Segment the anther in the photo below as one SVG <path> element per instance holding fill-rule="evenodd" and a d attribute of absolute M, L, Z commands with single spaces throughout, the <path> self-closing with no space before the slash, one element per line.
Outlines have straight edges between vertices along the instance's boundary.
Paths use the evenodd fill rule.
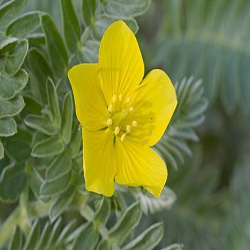
<path fill-rule="evenodd" d="M 129 96 L 126 100 L 126 103 L 129 103 L 131 100 Z"/>
<path fill-rule="evenodd" d="M 122 94 L 120 94 L 119 97 L 119 101 L 123 100 L 122 99 Z"/>
<path fill-rule="evenodd" d="M 120 128 L 118 127 L 116 127 L 114 132 L 116 136 L 117 135 L 120 133 Z"/>
<path fill-rule="evenodd" d="M 113 109 L 113 105 L 111 103 L 108 107 L 108 111 L 111 113 Z"/>
<path fill-rule="evenodd" d="M 117 96 L 115 94 L 112 98 L 112 103 L 114 104 L 117 100 Z"/>
<path fill-rule="evenodd" d="M 131 131 L 131 126 L 129 125 L 126 126 L 126 130 L 129 134 Z"/>
<path fill-rule="evenodd" d="M 137 121 L 133 120 L 135 121 L 132 121 L 132 125 L 133 127 L 137 127 L 138 125 Z"/>
<path fill-rule="evenodd" d="M 131 106 L 129 109 L 130 112 L 133 112 L 134 108 Z"/>
<path fill-rule="evenodd" d="M 123 142 L 125 140 L 126 134 L 123 134 L 121 137 L 121 141 Z"/>
<path fill-rule="evenodd" d="M 113 122 L 111 118 L 110 118 L 108 119 L 107 120 L 107 125 L 110 126 L 111 126 Z"/>

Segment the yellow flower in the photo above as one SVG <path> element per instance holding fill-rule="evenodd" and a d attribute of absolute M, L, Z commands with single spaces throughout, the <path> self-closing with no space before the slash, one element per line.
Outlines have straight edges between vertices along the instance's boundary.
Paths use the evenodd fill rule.
<path fill-rule="evenodd" d="M 79 64 L 70 69 L 68 75 L 73 91 L 75 101 L 77 117 L 82 125 L 84 156 L 84 174 L 87 190 L 108 196 L 112 196 L 114 192 L 114 181 L 121 185 L 136 186 L 143 186 L 151 193 L 159 197 L 167 178 L 167 169 L 164 161 L 150 147 L 156 144 L 162 136 L 172 116 L 177 104 L 177 100 L 175 90 L 169 78 L 162 70 L 156 69 L 151 71 L 143 81 L 144 71 L 144 64 L 138 43 L 133 33 L 123 21 L 117 21 L 108 28 L 101 41 L 99 52 L 99 63 L 93 64 Z"/>

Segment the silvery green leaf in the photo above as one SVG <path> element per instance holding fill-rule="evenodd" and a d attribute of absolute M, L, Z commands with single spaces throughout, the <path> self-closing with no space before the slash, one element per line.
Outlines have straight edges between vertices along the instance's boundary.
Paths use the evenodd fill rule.
<path fill-rule="evenodd" d="M 75 12 L 72 4 L 71 0 L 61 0 L 61 5 L 63 17 L 63 26 L 64 38 L 67 45 L 67 47 L 70 53 L 73 54 L 78 51 L 81 35 L 81 28 Z"/>
<path fill-rule="evenodd" d="M 11 76 L 3 72 L 1 72 L 0 77 L 0 87 L 1 91 L 0 94 L 0 98 L 6 100 L 12 99 L 14 97 L 25 87 L 28 81 L 28 74 L 23 70 L 19 70 L 18 73 L 13 76 Z"/>
<path fill-rule="evenodd" d="M 31 49 L 28 53 L 28 59 L 30 71 L 31 85 L 31 90 L 35 97 L 39 101 L 46 104 L 47 100 L 46 83 L 48 77 L 54 80 L 54 76 L 52 71 L 46 60 L 42 54 L 41 52 L 36 49 Z"/>
<path fill-rule="evenodd" d="M 14 19 L 8 26 L 6 30 L 6 35 L 20 38 L 27 38 L 28 35 L 40 28 L 41 28 L 40 15 L 44 13 L 37 11 L 33 11 L 24 14 Z"/>
<path fill-rule="evenodd" d="M 59 106 L 59 102 L 57 92 L 54 84 L 52 80 L 50 79 L 48 79 L 47 84 L 47 94 L 49 107 L 51 112 L 53 116 L 53 125 L 54 125 L 58 128 L 62 127 L 61 126 L 61 114 Z"/>
<path fill-rule="evenodd" d="M 97 222 L 101 222 L 104 226 L 106 224 L 109 218 L 111 210 L 110 202 L 107 200 L 109 199 L 103 198 L 100 203 L 98 208 L 97 208 L 96 212 L 94 216 L 94 220 Z"/>
<path fill-rule="evenodd" d="M 65 192 L 68 188 L 71 182 L 71 172 L 66 172 L 66 173 L 61 175 L 54 179 L 53 180 L 45 181 L 41 188 L 40 193 L 41 196 L 45 198 L 49 197 L 56 196 Z"/>
<path fill-rule="evenodd" d="M 93 36 L 95 39 L 100 41 L 103 35 L 106 30 L 111 24 L 117 20 L 119 20 L 119 18 L 105 14 L 101 14 L 103 15 L 98 16 L 96 21 L 95 22 L 95 26 L 94 24 L 91 28 Z M 135 33 L 138 31 L 138 26 L 134 18 L 127 18 L 127 19 L 123 19 L 128 26 L 129 26 L 131 30 Z"/>
<path fill-rule="evenodd" d="M 20 113 L 24 107 L 25 105 L 24 101 L 22 96 L 18 96 L 10 100 L 6 101 L 7 100 L 1 100 L 0 98 L 0 118 L 9 117 L 14 116 Z"/>
<path fill-rule="evenodd" d="M 12 118 L 2 118 L 4 119 L 0 119 L 0 137 L 8 137 L 14 135 L 16 132 L 17 134 L 17 126 L 15 120 Z"/>
<path fill-rule="evenodd" d="M 122 250 L 151 250 L 155 248 L 163 237 L 163 224 L 161 223 L 156 223 L 148 228 L 148 229 L 138 236 L 132 241 L 127 244 Z"/>
<path fill-rule="evenodd" d="M 21 40 L 14 49 L 10 50 L 7 57 L 5 58 L 4 67 L 5 71 L 7 74 L 12 76 L 16 74 L 21 67 L 24 61 L 27 54 L 28 48 L 28 41 L 26 40 Z"/>
<path fill-rule="evenodd" d="M 6 202 L 14 202 L 19 196 L 26 184 L 27 177 L 25 171 L 24 173 L 25 165 L 23 164 L 19 164 L 15 165 L 13 164 L 4 168 L 0 178 L 0 199 Z"/>
<path fill-rule="evenodd" d="M 55 201 L 52 205 L 50 209 L 49 214 L 50 219 L 52 222 L 58 218 L 71 203 L 73 199 L 74 195 L 74 189 L 72 185 L 71 185 L 66 192 L 62 193 Z"/>
<path fill-rule="evenodd" d="M 82 3 L 82 13 L 85 26 L 89 26 L 94 24 L 95 22 L 95 16 L 96 4 L 96 0 L 83 0 Z"/>
<path fill-rule="evenodd" d="M 35 249 L 36 246 L 39 239 L 40 233 L 40 225 L 37 219 L 33 224 L 31 228 L 27 237 L 26 243 L 25 244 L 23 248 L 23 250 L 26 250 Z"/>
<path fill-rule="evenodd" d="M 30 185 L 31 189 L 35 195 L 37 199 L 39 199 L 40 189 L 44 182 L 43 178 L 41 176 L 37 170 L 35 169 L 37 168 L 33 168 L 31 173 L 29 181 L 30 181 Z"/>
<path fill-rule="evenodd" d="M 108 0 L 105 7 L 108 14 L 109 13 L 110 14 L 118 17 L 121 18 L 133 17 L 141 15 L 146 12 L 150 5 L 150 0 Z"/>
<path fill-rule="evenodd" d="M 0 139 L 0 161 L 3 157 L 4 159 L 4 148 L 2 143 Z"/>
<path fill-rule="evenodd" d="M 119 245 L 122 244 L 127 237 L 134 228 L 136 227 L 140 220 L 142 214 L 141 212 L 141 208 L 140 203 L 134 203 L 126 210 L 122 216 L 118 221 L 110 230 L 110 237 L 112 237 Z"/>
<path fill-rule="evenodd" d="M 10 22 L 25 8 L 27 1 L 28 0 L 13 0 L 5 3 L 4 5 L 0 6 L 0 20 L 1 26 L 0 28 L 1 30 L 5 28 L 8 24 Z"/>
<path fill-rule="evenodd" d="M 66 49 L 64 43 L 60 34 L 53 20 L 49 15 L 45 14 L 41 16 L 41 21 L 42 25 L 45 35 L 46 43 L 48 50 L 51 63 L 54 74 L 59 78 L 61 78 L 65 76 L 67 72 L 68 68 L 68 57 Z"/>
<path fill-rule="evenodd" d="M 81 230 L 78 235 L 75 239 L 72 248 L 72 250 L 93 250 L 98 241 L 99 237 L 99 233 L 97 229 L 98 228 L 95 228 L 93 223 L 92 222 L 88 222 Z"/>
<path fill-rule="evenodd" d="M 33 157 L 43 158 L 48 157 L 55 156 L 63 152 L 65 146 L 61 138 L 57 136 L 53 136 L 46 139 L 35 144 L 32 150 L 32 153 L 31 153 Z"/>
<path fill-rule="evenodd" d="M 183 250 L 184 248 L 185 247 L 181 244 L 173 244 L 165 248 L 161 249 L 162 250 Z"/>
<path fill-rule="evenodd" d="M 69 143 L 71 139 L 72 128 L 73 118 L 73 100 L 72 95 L 69 91 L 65 96 L 63 104 L 62 113 L 62 129 L 61 127 L 62 132 L 62 136 L 64 140 L 65 144 L 69 144 Z"/>
<path fill-rule="evenodd" d="M 98 41 L 94 40 L 87 40 L 83 47 L 80 55 L 81 59 L 82 60 L 89 63 L 94 63 L 98 61 L 98 57 L 99 45 L 100 43 Z"/>
<path fill-rule="evenodd" d="M 10 241 L 8 250 L 21 250 L 22 248 L 22 244 L 23 238 L 22 233 L 19 227 L 16 227 Z"/>

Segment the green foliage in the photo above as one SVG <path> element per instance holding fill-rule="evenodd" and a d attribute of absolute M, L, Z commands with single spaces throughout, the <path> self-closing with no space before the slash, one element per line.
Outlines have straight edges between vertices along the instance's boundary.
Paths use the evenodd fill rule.
<path fill-rule="evenodd" d="M 204 79 L 204 84 L 206 96 L 213 102 L 216 98 L 219 95 L 225 110 L 230 114 L 234 113 L 238 105 L 242 113 L 249 116 L 250 110 L 249 96 L 250 92 L 248 65 L 250 61 L 249 54 L 249 41 L 248 37 L 249 29 L 249 1 L 241 0 L 237 1 L 229 0 L 209 1 L 211 0 L 193 0 L 189 1 L 179 0 L 171 0 L 165 2 L 164 8 L 166 9 L 166 20 L 163 24 L 164 34 L 160 34 L 162 38 L 160 44 L 157 48 L 152 65 L 163 65 L 168 71 L 173 79 L 177 80 L 184 76 L 193 74 L 196 77 Z"/>

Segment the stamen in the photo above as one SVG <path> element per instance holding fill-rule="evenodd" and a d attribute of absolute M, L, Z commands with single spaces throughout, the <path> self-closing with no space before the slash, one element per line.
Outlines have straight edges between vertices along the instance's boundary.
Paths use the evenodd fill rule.
<path fill-rule="evenodd" d="M 133 112 L 134 109 L 132 105 L 129 109 L 130 112 Z"/>
<path fill-rule="evenodd" d="M 129 96 L 126 100 L 126 103 L 129 103 L 131 100 Z"/>
<path fill-rule="evenodd" d="M 121 141 L 123 142 L 125 140 L 126 134 L 123 134 L 121 137 Z"/>
<path fill-rule="evenodd" d="M 120 128 L 118 127 L 116 127 L 114 132 L 116 136 L 117 135 L 120 133 Z"/>
<path fill-rule="evenodd" d="M 112 98 L 112 103 L 114 104 L 117 100 L 117 96 L 115 94 Z"/>
<path fill-rule="evenodd" d="M 113 109 L 113 105 L 111 103 L 108 107 L 108 111 L 111 113 Z"/>
<path fill-rule="evenodd" d="M 132 121 L 132 125 L 133 127 L 137 127 L 138 125 L 137 121 L 133 120 L 135 121 Z"/>
<path fill-rule="evenodd" d="M 111 118 L 110 118 L 108 119 L 107 120 L 107 125 L 110 126 L 111 126 L 113 122 Z"/>
<path fill-rule="evenodd" d="M 122 99 L 122 94 L 120 94 L 119 97 L 119 101 L 123 100 Z"/>
<path fill-rule="evenodd" d="M 131 131 L 131 126 L 129 125 L 126 126 L 126 130 L 129 134 Z"/>

